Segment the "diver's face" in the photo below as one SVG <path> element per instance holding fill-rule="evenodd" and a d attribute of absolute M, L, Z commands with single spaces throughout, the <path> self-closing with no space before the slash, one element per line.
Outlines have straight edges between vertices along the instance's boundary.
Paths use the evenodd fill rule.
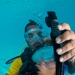
<path fill-rule="evenodd" d="M 26 41 L 31 49 L 38 49 L 44 45 L 44 42 L 42 38 L 42 34 L 39 28 L 38 30 L 36 25 L 32 25 L 27 27 L 27 33 L 28 31 L 27 36 L 28 40 L 27 38 Z"/>

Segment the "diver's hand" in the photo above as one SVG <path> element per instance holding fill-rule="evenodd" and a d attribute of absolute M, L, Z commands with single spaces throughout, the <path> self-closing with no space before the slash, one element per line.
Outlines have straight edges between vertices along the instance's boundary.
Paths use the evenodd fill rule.
<path fill-rule="evenodd" d="M 56 38 L 56 42 L 59 44 L 64 43 L 64 47 L 63 45 L 63 47 L 56 50 L 57 52 L 57 54 L 62 55 L 63 54 L 62 58 L 61 56 L 60 58 L 60 60 L 59 58 L 60 62 L 64 62 L 67 61 L 71 63 L 69 64 L 72 64 L 67 66 L 69 67 L 70 66 L 71 69 L 74 68 L 73 71 L 75 68 L 75 34 L 71 29 L 69 25 L 70 24 L 64 23 L 60 24 L 62 25 L 58 25 L 58 29 L 61 31 L 66 30 L 64 33 Z M 46 38 L 45 41 L 46 43 L 52 45 L 51 39 L 50 38 Z M 65 41 L 69 40 L 68 42 Z M 65 43 L 63 42 L 67 42 Z"/>
<path fill-rule="evenodd" d="M 42 62 L 39 66 L 38 64 L 37 66 L 39 70 L 37 75 L 55 75 L 55 68 L 56 70 L 55 66 L 55 62 L 50 62 L 46 64 L 47 63 Z"/>
<path fill-rule="evenodd" d="M 71 30 L 69 25 L 67 23 L 63 23 L 60 25 L 58 25 L 58 29 L 61 31 L 66 30 L 64 33 L 56 38 L 56 42 L 59 44 L 66 42 L 64 41 L 70 40 L 70 41 L 66 43 L 63 47 L 56 50 L 58 52 L 56 53 L 60 55 L 65 54 L 61 57 L 60 58 L 59 60 L 62 62 L 64 62 L 75 56 L 75 33 Z M 47 43 L 51 45 L 52 45 L 51 39 L 47 38 L 45 40 L 46 44 Z"/>

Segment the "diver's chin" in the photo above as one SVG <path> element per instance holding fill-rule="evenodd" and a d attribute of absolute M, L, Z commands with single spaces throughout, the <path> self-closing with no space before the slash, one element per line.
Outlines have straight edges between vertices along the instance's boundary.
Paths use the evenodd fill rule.
<path fill-rule="evenodd" d="M 43 47 L 43 45 L 39 44 L 35 46 L 34 49 L 35 50 L 37 50 Z"/>
<path fill-rule="evenodd" d="M 39 45 L 35 47 L 36 50 L 41 48 L 41 46 Z"/>

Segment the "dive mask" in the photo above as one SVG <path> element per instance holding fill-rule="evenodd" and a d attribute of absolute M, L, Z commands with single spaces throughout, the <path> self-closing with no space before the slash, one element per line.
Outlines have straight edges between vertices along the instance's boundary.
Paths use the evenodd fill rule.
<path fill-rule="evenodd" d="M 39 42 L 37 41 L 42 40 L 47 37 L 48 37 L 48 33 L 43 29 L 38 28 L 34 28 L 32 29 L 31 29 L 25 33 L 25 39 L 30 42 L 34 41 L 35 42 Z"/>

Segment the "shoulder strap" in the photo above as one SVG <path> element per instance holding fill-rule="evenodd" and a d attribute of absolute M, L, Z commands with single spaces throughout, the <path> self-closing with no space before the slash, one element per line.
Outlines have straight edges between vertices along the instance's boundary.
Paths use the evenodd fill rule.
<path fill-rule="evenodd" d="M 23 53 L 20 55 L 12 58 L 7 61 L 6 60 L 6 64 L 10 64 L 11 63 L 17 58 L 21 57 L 23 63 L 24 62 L 26 61 L 24 60 L 28 60 L 26 59 L 31 58 L 31 53 L 32 55 L 30 48 L 28 47 L 26 47 Z"/>
<path fill-rule="evenodd" d="M 27 60 L 30 60 L 32 56 L 33 53 L 32 52 L 30 48 L 28 47 L 26 48 L 25 48 L 23 53 L 20 55 L 23 63 Z"/>
<path fill-rule="evenodd" d="M 19 74 L 22 75 L 37 75 L 38 68 L 35 66 L 36 62 L 35 64 L 31 58 L 33 54 L 33 53 L 28 46 L 27 49 L 26 47 L 23 53 L 22 52 L 21 58 L 23 63 L 19 71 Z"/>
<path fill-rule="evenodd" d="M 8 64 L 12 63 L 15 59 L 21 57 L 19 56 L 15 56 L 17 57 L 12 58 L 7 61 L 6 60 L 6 64 Z"/>

